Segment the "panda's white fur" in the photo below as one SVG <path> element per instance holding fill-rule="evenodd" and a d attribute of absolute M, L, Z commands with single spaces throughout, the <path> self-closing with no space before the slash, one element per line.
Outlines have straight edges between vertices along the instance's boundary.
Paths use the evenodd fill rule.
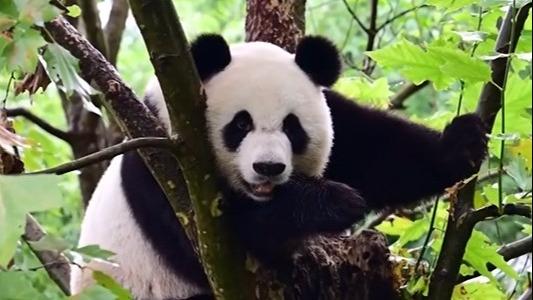
<path fill-rule="evenodd" d="M 220 171 L 235 189 L 244 189 L 241 179 L 253 184 L 263 180 L 252 168 L 253 162 L 264 160 L 281 162 L 287 166 L 276 183 L 285 181 L 294 170 L 310 176 L 321 175 L 326 166 L 332 145 L 333 136 L 330 112 L 320 87 L 313 83 L 294 61 L 294 56 L 274 45 L 260 42 L 231 45 L 231 63 L 222 71 L 217 73 L 204 84 L 207 97 L 207 118 L 209 135 Z M 87 269 L 81 270 L 74 266 L 71 276 L 72 293 L 77 293 L 91 282 L 90 269 L 103 270 L 124 284 L 138 298 L 162 299 L 169 298 L 185 298 L 200 293 L 199 288 L 183 281 L 167 267 L 143 236 L 138 225 L 132 215 L 122 188 L 120 171 L 121 157 L 116 157 L 100 181 L 87 208 L 82 227 L 79 246 L 96 244 L 117 254 L 113 257 L 119 266 L 94 262 Z M 256 129 L 244 138 L 237 151 L 231 152 L 225 147 L 222 137 L 223 127 L 230 122 L 235 114 L 246 109 L 252 117 Z M 282 130 L 283 119 L 290 113 L 296 114 L 310 141 L 302 155 L 293 155 L 290 142 Z M 160 118 L 169 129 L 169 118 L 157 80 L 153 79 L 148 86 L 146 98 L 158 109 Z M 256 201 L 266 200 L 251 195 Z M 176 252 L 176 260 L 180 259 Z"/>
<path fill-rule="evenodd" d="M 76 294 L 93 283 L 92 276 L 92 270 L 100 270 L 111 276 L 128 288 L 137 299 L 164 299 L 172 297 L 189 297 L 201 292 L 200 288 L 187 283 L 183 285 L 183 280 L 167 267 L 143 235 L 131 212 L 122 190 L 120 171 L 122 156 L 117 156 L 112 161 L 99 183 L 87 208 L 83 222 L 78 246 L 92 245 L 97 244 L 102 248 L 114 252 L 113 263 L 93 260 L 83 270 L 76 266 L 72 266 L 70 287 L 72 293 Z"/>

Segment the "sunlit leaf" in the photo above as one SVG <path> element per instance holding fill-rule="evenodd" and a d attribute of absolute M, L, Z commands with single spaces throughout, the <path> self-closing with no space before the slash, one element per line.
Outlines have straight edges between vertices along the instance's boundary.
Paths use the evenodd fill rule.
<path fill-rule="evenodd" d="M 67 7 L 68 11 L 67 15 L 71 17 L 76 18 L 80 16 L 81 14 L 81 8 L 77 5 L 71 5 Z"/>
<path fill-rule="evenodd" d="M 14 254 L 16 244 L 20 236 L 23 232 L 27 213 L 46 210 L 60 206 L 62 203 L 58 187 L 59 177 L 54 175 L 31 175 L 26 176 L 0 176 L 0 233 L 0 266 L 5 266 Z"/>
<path fill-rule="evenodd" d="M 381 223 L 375 228 L 382 232 L 389 235 L 398 236 L 402 234 L 405 230 L 412 226 L 413 221 L 403 217 L 393 216 L 391 217 L 393 218 L 389 218 Z"/>
<path fill-rule="evenodd" d="M 389 101 L 389 97 L 393 94 L 390 90 L 388 82 L 385 77 L 380 78 L 372 82 L 362 77 L 344 77 L 337 82 L 334 89 L 347 96 L 354 99 L 359 102 L 363 103 L 367 103 L 375 107 L 387 108 Z"/>
<path fill-rule="evenodd" d="M 471 282 L 467 282 L 455 286 L 452 297 L 453 300 L 502 300 L 507 299 L 504 293 L 499 290 L 497 286 L 491 283 Z"/>
<path fill-rule="evenodd" d="M 532 159 L 533 153 L 532 147 L 533 149 L 532 139 L 530 138 L 524 138 L 519 141 L 518 142 L 517 144 L 510 147 L 511 152 L 515 155 L 521 157 L 525 160 L 525 164 L 526 169 L 530 172 L 532 171 Z"/>
<path fill-rule="evenodd" d="M 98 271 L 93 271 L 92 275 L 94 280 L 100 285 L 104 287 L 110 291 L 115 295 L 117 300 L 128 300 L 133 298 L 130 292 L 122 286 L 110 276 L 102 272 Z"/>
<path fill-rule="evenodd" d="M 432 5 L 452 11 L 455 10 L 462 8 L 468 5 L 474 4 L 479 2 L 476 0 L 428 0 L 426 4 Z"/>
<path fill-rule="evenodd" d="M 72 296 L 67 299 L 72 300 L 114 300 L 118 299 L 116 295 L 114 293 L 107 289 L 99 285 L 94 285 L 85 289 L 80 293 Z"/>
<path fill-rule="evenodd" d="M 448 87 L 449 85 L 457 80 L 462 80 L 469 83 L 488 81 L 490 78 L 490 71 L 488 65 L 479 59 L 471 57 L 465 52 L 445 46 L 440 46 L 441 43 L 436 43 L 425 50 L 405 40 L 402 40 L 383 48 L 366 54 L 376 61 L 380 66 L 388 68 L 394 68 L 416 84 L 419 84 L 426 80 L 431 80 L 436 89 L 440 90 Z"/>
<path fill-rule="evenodd" d="M 496 279 L 488 269 L 487 264 L 491 264 L 502 270 L 507 275 L 514 279 L 515 279 L 519 276 L 514 269 L 507 264 L 501 255 L 497 251 L 499 246 L 492 244 L 487 236 L 478 230 L 474 230 L 468 242 L 463 259 L 472 267 L 476 269 L 481 274 L 493 281 L 496 282 Z"/>

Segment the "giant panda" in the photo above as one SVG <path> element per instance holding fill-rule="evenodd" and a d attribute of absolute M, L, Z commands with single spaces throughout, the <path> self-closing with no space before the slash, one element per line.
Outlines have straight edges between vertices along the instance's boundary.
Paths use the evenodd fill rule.
<path fill-rule="evenodd" d="M 330 89 L 339 76 L 341 69 L 339 54 L 332 43 L 322 37 L 304 37 L 298 45 L 294 55 L 270 43 L 254 42 L 230 45 L 219 35 L 208 34 L 199 36 L 191 45 L 191 51 L 207 97 L 206 115 L 208 134 L 220 174 L 226 212 L 235 231 L 248 251 L 262 262 L 270 263 L 287 254 L 284 247 L 287 243 L 309 235 L 341 231 L 363 218 L 369 211 L 414 203 L 422 198 L 442 192 L 444 188 L 474 173 L 484 159 L 487 141 L 483 122 L 473 114 L 456 117 L 441 133 L 413 123 L 386 112 L 362 106 Z M 136 152 L 130 152 L 113 159 L 98 185 L 85 213 L 79 242 L 80 246 L 96 244 L 115 253 L 116 264 L 93 260 L 87 268 L 72 267 L 71 289 L 75 294 L 90 283 L 92 270 L 102 270 L 116 278 L 139 299 L 210 299 L 209 286 L 198 259 L 161 190 Z M 169 118 L 157 80 L 151 80 L 145 98 L 145 103 L 169 129 Z"/>

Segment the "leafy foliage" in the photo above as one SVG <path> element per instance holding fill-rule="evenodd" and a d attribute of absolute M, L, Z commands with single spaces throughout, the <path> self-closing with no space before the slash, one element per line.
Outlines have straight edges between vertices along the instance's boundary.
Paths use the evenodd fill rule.
<path fill-rule="evenodd" d="M 26 214 L 33 212 L 41 211 L 61 206 L 61 195 L 57 189 L 58 177 L 54 175 L 34 175 L 32 176 L 0 176 L 0 231 L 2 234 L 0 237 L 0 266 L 6 266 L 15 252 L 17 242 L 24 229 Z"/>

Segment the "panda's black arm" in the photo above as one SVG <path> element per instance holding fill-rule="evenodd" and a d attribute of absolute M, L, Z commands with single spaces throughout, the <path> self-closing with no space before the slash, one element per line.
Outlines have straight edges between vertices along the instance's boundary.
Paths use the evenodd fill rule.
<path fill-rule="evenodd" d="M 401 206 L 441 192 L 456 182 L 473 174 L 486 155 L 487 140 L 484 123 L 475 115 L 469 114 L 455 118 L 441 133 L 394 116 L 388 112 L 362 107 L 334 92 L 327 90 L 325 94 L 332 114 L 335 135 L 333 151 L 326 172 L 327 178 L 348 184 L 359 191 L 370 207 L 379 209 L 388 206 Z"/>
<path fill-rule="evenodd" d="M 302 176 L 294 176 L 286 183 L 277 187 L 271 200 L 266 202 L 256 202 L 246 196 L 232 194 L 231 199 L 230 218 L 236 231 L 247 248 L 256 256 L 264 260 L 269 259 L 284 251 L 290 251 L 288 242 L 319 233 L 338 233 L 360 220 L 368 213 L 365 202 L 355 190 L 344 184 L 328 180 Z"/>

